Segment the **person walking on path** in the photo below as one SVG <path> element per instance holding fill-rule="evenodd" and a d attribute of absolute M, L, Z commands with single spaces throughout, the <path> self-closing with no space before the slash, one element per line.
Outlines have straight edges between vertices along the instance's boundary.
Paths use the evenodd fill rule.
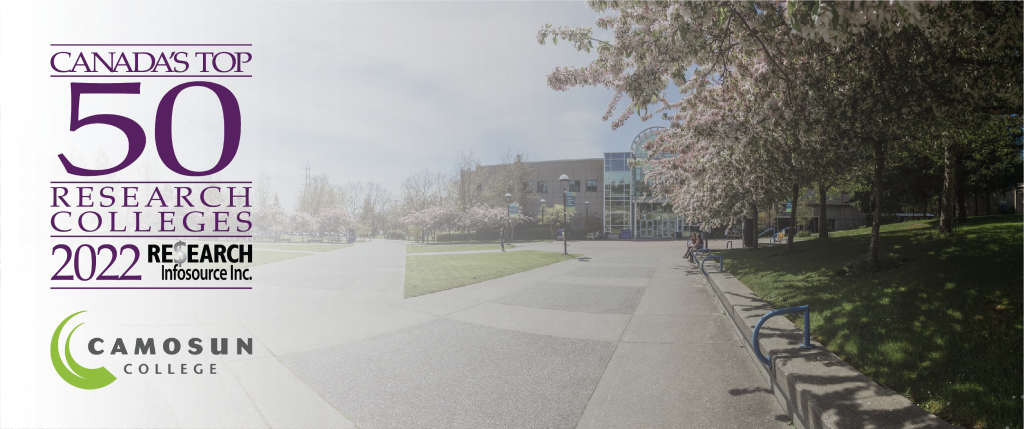
<path fill-rule="evenodd" d="M 505 229 L 503 226 L 500 231 L 499 240 L 501 247 L 501 248 L 504 253 L 505 249 Z"/>

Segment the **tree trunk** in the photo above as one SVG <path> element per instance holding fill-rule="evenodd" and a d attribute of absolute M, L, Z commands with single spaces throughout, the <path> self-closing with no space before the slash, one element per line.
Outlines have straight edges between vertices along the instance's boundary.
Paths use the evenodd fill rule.
<path fill-rule="evenodd" d="M 787 239 L 786 252 L 792 252 L 793 248 L 793 245 L 796 233 L 796 217 L 799 193 L 800 188 L 798 184 L 794 184 L 793 187 L 792 202 L 791 206 L 789 231 L 787 234 Z"/>
<path fill-rule="evenodd" d="M 885 162 L 884 143 L 876 139 L 873 144 L 874 146 L 874 158 L 875 164 L 874 168 L 875 182 L 875 196 L 871 235 L 869 244 L 868 259 L 869 263 L 874 265 L 877 261 L 879 246 L 879 238 L 881 219 L 883 174 Z"/>
<path fill-rule="evenodd" d="M 987 215 L 991 215 L 991 206 L 992 208 L 991 199 L 991 194 L 989 193 L 990 194 L 986 194 L 985 198 L 986 204 L 986 209 L 985 214 Z M 1016 191 L 1014 191 L 1015 193 L 1015 197 L 1016 195 Z"/>
<path fill-rule="evenodd" d="M 752 248 L 756 237 L 755 225 L 755 221 L 748 216 L 744 215 L 743 220 L 743 247 Z"/>
<path fill-rule="evenodd" d="M 756 250 L 759 246 L 758 234 L 759 220 L 758 209 L 756 204 L 753 204 L 752 209 L 752 221 L 755 227 L 751 231 L 752 237 L 752 248 Z"/>
<path fill-rule="evenodd" d="M 957 197 L 956 201 L 958 212 L 958 223 L 963 224 L 967 222 L 966 199 L 963 189 L 959 189 L 957 193 Z"/>
<path fill-rule="evenodd" d="M 940 229 L 945 232 L 951 231 L 953 223 L 954 211 L 955 186 L 956 180 L 955 174 L 956 154 L 951 144 L 947 143 L 944 152 L 944 177 L 943 190 L 939 210 L 939 221 Z"/>
<path fill-rule="evenodd" d="M 979 199 L 976 195 L 973 197 L 974 201 L 974 215 L 977 216 L 981 215 L 980 211 L 979 210 Z"/>
<path fill-rule="evenodd" d="M 823 183 L 819 183 L 819 196 L 820 206 L 818 228 L 818 238 L 829 238 L 828 231 L 829 227 L 827 215 L 827 200 L 826 189 Z"/>

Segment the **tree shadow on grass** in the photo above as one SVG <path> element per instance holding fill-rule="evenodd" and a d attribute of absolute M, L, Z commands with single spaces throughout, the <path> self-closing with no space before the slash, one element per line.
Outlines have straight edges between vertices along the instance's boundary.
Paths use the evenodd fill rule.
<path fill-rule="evenodd" d="M 1019 217 L 991 216 L 971 219 L 960 234 L 937 237 L 928 227 L 882 232 L 881 245 L 891 247 L 898 257 L 912 260 L 900 268 L 854 279 L 841 279 L 832 274 L 846 263 L 867 252 L 868 234 L 795 243 L 804 251 L 784 258 L 767 258 L 772 251 L 730 253 L 730 272 L 775 308 L 810 305 L 813 336 L 848 363 L 882 385 L 890 387 L 953 424 L 1019 427 L 1024 408 L 1019 398 L 1022 381 L 1022 305 L 1021 290 L 1024 253 Z M 789 318 L 802 327 L 798 314 Z M 763 329 L 762 335 L 773 334 Z"/>

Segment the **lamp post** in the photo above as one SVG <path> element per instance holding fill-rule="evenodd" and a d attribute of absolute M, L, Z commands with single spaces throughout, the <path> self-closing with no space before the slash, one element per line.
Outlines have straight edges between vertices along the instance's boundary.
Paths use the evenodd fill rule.
<path fill-rule="evenodd" d="M 585 201 L 585 214 L 584 229 L 588 228 L 586 222 L 590 221 L 589 220 L 589 201 Z"/>
<path fill-rule="evenodd" d="M 512 200 L 512 196 L 509 192 L 505 194 L 506 208 L 506 226 L 508 230 L 508 242 L 511 243 L 511 235 L 510 212 L 510 205 Z"/>
<path fill-rule="evenodd" d="M 568 230 L 566 222 L 567 220 L 566 208 L 567 200 L 567 193 L 569 178 L 567 175 L 564 174 L 560 176 L 560 180 L 563 190 L 563 241 L 564 255 L 567 255 L 567 242 Z"/>

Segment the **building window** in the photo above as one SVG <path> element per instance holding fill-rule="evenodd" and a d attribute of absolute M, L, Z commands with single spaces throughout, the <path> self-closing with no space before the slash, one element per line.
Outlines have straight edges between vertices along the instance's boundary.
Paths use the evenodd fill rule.
<path fill-rule="evenodd" d="M 632 153 L 605 153 L 605 171 L 608 172 L 629 171 L 629 167 L 627 161 L 632 157 Z"/>
<path fill-rule="evenodd" d="M 586 192 L 598 192 L 598 185 L 596 180 L 587 180 L 586 183 Z"/>
<path fill-rule="evenodd" d="M 533 182 L 524 182 L 523 185 L 523 192 L 525 193 L 529 192 L 529 190 L 533 188 L 534 184 Z"/>
<path fill-rule="evenodd" d="M 579 192 L 580 190 L 580 181 L 578 180 L 571 180 L 569 183 L 569 187 L 568 191 L 571 192 Z"/>
<path fill-rule="evenodd" d="M 548 192 L 547 182 L 545 181 L 538 181 L 536 187 L 536 192 L 539 194 Z"/>

